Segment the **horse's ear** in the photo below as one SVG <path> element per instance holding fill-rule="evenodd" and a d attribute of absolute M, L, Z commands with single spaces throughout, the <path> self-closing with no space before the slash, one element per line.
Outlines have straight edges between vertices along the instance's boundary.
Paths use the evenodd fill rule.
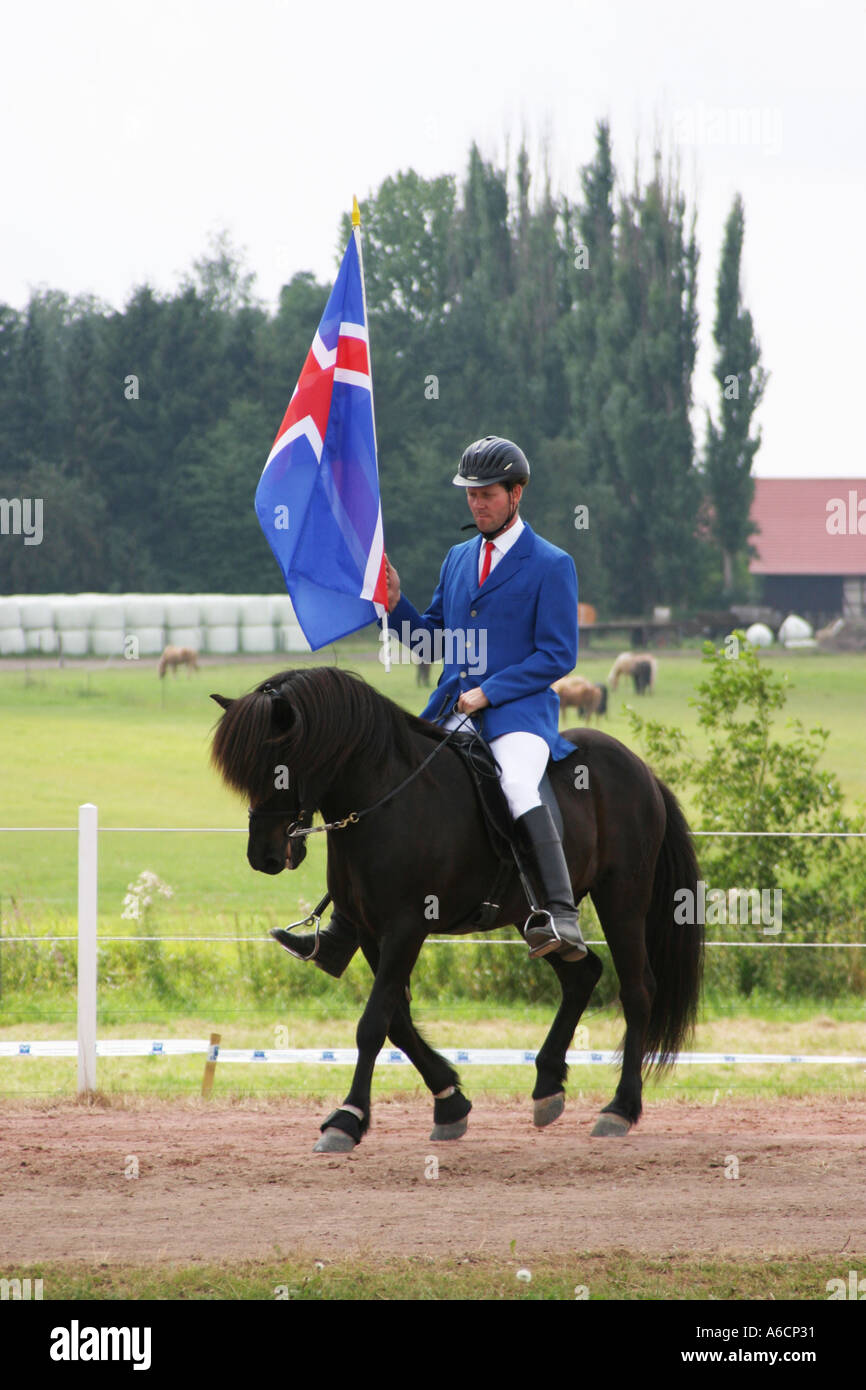
<path fill-rule="evenodd" d="M 225 710 L 228 710 L 234 702 L 233 698 L 228 698 L 218 694 L 211 694 L 210 698 L 216 702 L 219 706 Z"/>

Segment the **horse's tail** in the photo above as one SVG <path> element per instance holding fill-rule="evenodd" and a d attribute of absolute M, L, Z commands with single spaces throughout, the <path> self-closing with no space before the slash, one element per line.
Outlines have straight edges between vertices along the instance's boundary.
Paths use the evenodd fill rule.
<path fill-rule="evenodd" d="M 601 682 L 596 688 L 599 692 L 599 701 L 597 711 L 600 716 L 607 714 L 608 698 L 607 686 Z"/>
<path fill-rule="evenodd" d="M 675 894 L 683 889 L 691 892 L 691 903 L 695 905 L 700 870 L 687 823 L 677 800 L 668 787 L 656 778 L 664 800 L 667 824 L 656 866 L 650 907 L 646 921 L 647 950 L 656 985 L 645 1042 L 645 1056 L 656 1055 L 651 1067 L 658 1072 L 666 1070 L 692 1034 L 696 1020 L 703 971 L 704 941 L 703 925 L 695 922 L 677 921 L 678 917 L 695 917 L 695 912 L 675 911 Z"/>

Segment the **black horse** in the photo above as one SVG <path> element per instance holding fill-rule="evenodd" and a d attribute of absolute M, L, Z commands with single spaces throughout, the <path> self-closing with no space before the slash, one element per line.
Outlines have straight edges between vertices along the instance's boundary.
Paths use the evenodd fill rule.
<path fill-rule="evenodd" d="M 240 699 L 212 696 L 225 711 L 215 731 L 212 758 L 227 784 L 250 799 L 249 863 L 257 870 L 275 874 L 301 864 L 307 841 L 295 835 L 319 811 L 329 825 L 327 885 L 336 910 L 353 925 L 376 980 L 357 1028 L 358 1061 L 346 1102 L 323 1125 L 317 1151 L 345 1151 L 358 1143 L 370 1123 L 372 1070 L 386 1036 L 410 1058 L 434 1097 L 434 1138 L 460 1137 L 471 1105 L 461 1092 L 457 1072 L 419 1036 L 411 1019 L 407 986 L 428 932 L 463 933 L 494 882 L 499 866 L 466 765 L 437 726 L 408 714 L 353 674 L 327 667 L 280 672 Z M 641 759 L 617 740 L 596 730 L 579 728 L 563 735 L 576 745 L 575 755 L 548 765 L 564 824 L 563 844 L 577 901 L 590 892 L 614 960 L 626 1025 L 619 1085 L 592 1134 L 625 1134 L 640 1117 L 644 1061 L 660 1069 L 669 1065 L 693 1030 L 703 965 L 703 929 L 675 922 L 674 893 L 682 888 L 696 892 L 699 871 L 688 828 L 677 801 Z M 536 1060 L 535 1124 L 546 1125 L 563 1113 L 567 1049 L 603 967 L 592 950 L 577 963 L 565 963 L 556 953 L 545 957 L 559 979 L 563 1000 Z M 528 914 L 527 901 L 515 868 L 493 927 L 520 924 Z M 429 920 L 431 895 L 437 900 L 438 918 Z"/>

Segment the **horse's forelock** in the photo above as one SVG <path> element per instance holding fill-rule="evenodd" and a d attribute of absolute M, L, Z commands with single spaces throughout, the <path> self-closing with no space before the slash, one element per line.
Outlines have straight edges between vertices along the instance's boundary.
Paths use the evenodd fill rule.
<path fill-rule="evenodd" d="M 214 734 L 211 757 L 226 783 L 235 790 L 248 795 L 255 801 L 264 800 L 273 792 L 274 780 L 275 746 L 279 739 L 274 737 L 272 696 L 257 690 L 233 701 L 220 720 Z"/>
<path fill-rule="evenodd" d="M 410 739 L 409 730 L 417 721 L 354 674 L 330 667 L 283 671 L 262 682 L 255 691 L 235 700 L 219 722 L 214 736 L 212 759 L 228 785 L 258 801 L 273 793 L 275 764 L 284 763 L 293 773 L 318 778 L 321 773 L 334 774 L 361 748 L 373 763 L 381 763 L 396 751 L 413 763 L 419 756 Z"/>
<path fill-rule="evenodd" d="M 318 772 L 329 766 L 335 772 L 351 757 L 360 751 L 372 765 L 378 765 L 397 757 L 415 767 L 425 756 L 411 738 L 412 730 L 435 738 L 444 737 L 444 732 L 411 715 L 356 674 L 332 666 L 288 673 L 290 680 L 283 685 L 281 693 L 301 715 L 305 741 L 303 752 L 306 759 L 314 749 L 314 761 L 306 763 L 310 771 Z"/>
<path fill-rule="evenodd" d="M 283 673 L 269 682 L 273 686 L 279 685 L 280 696 L 291 708 L 295 717 L 286 733 L 284 746 L 288 762 L 295 758 L 299 769 L 315 774 L 329 768 L 336 771 L 361 747 L 375 760 L 385 758 L 396 741 L 404 753 L 408 750 L 407 721 L 404 713 L 355 674 L 332 666 Z"/>

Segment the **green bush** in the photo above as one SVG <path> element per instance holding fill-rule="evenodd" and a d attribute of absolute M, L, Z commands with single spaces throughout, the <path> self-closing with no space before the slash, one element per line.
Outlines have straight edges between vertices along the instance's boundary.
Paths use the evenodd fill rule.
<path fill-rule="evenodd" d="M 762 919 L 757 925 L 713 923 L 707 914 L 707 941 L 743 938 L 784 944 L 718 949 L 709 950 L 706 985 L 711 994 L 748 996 L 757 989 L 776 995 L 831 998 L 864 990 L 866 965 L 860 949 L 813 949 L 793 943 L 860 942 L 866 933 L 866 841 L 840 837 L 864 832 L 863 812 L 847 815 L 837 778 L 818 765 L 830 733 L 818 727 L 806 731 L 800 721 L 787 721 L 788 738 L 779 739 L 773 723 L 786 704 L 789 679 L 772 671 L 738 631 L 718 650 L 710 642 L 704 645 L 705 678 L 697 686 L 698 723 L 710 739 L 707 755 L 697 757 L 679 730 L 629 712 L 632 729 L 654 769 L 679 796 L 696 806 L 701 831 L 795 832 L 804 838 L 769 835 L 699 839 L 698 853 L 708 897 L 712 890 L 756 889 L 781 895 L 781 930 Z M 841 838 L 809 838 L 805 832 L 833 832 Z"/>

